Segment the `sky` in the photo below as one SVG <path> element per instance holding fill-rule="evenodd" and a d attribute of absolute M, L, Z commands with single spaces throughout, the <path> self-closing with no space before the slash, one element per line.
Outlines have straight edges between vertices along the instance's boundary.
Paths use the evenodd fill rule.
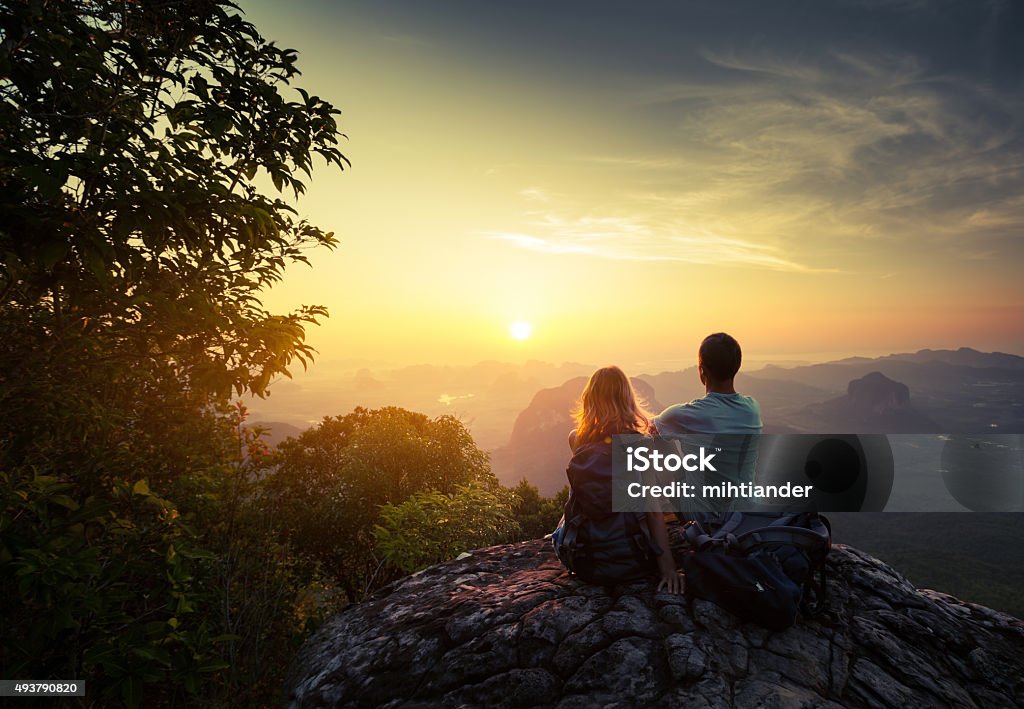
<path fill-rule="evenodd" d="M 541 359 L 646 366 L 691 360 L 703 335 L 724 329 L 738 338 L 748 356 L 812 359 L 965 346 L 1024 354 L 1024 125 L 1024 6 L 1010 2 L 885 0 L 782 2 L 337 2 L 242 0 L 241 7 L 266 38 L 299 50 L 300 85 L 339 106 L 350 170 L 317 169 L 298 211 L 340 238 L 338 250 L 312 253 L 313 269 L 295 265 L 264 300 L 275 313 L 306 303 L 327 305 L 331 318 L 308 334 L 322 361 L 361 360 L 399 364 Z M 517 340 L 508 330 L 513 322 L 530 323 L 530 336 Z"/>

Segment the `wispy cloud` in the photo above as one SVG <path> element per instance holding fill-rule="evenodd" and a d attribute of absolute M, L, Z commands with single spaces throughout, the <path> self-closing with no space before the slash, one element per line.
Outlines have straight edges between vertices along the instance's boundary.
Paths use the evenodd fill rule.
<path fill-rule="evenodd" d="M 547 214 L 531 222 L 531 233 L 500 231 L 483 232 L 485 236 L 528 250 L 556 255 L 581 254 L 608 259 L 630 261 L 662 261 L 706 265 L 752 267 L 783 271 L 807 273 L 836 270 L 812 268 L 787 258 L 774 246 L 733 238 L 726 238 L 710 234 L 684 234 L 669 228 L 655 228 L 631 218 L 621 217 L 584 217 L 569 219 L 553 214 Z"/>
<path fill-rule="evenodd" d="M 546 203 L 551 201 L 551 198 L 547 192 L 541 188 L 537 187 L 529 187 L 524 189 L 519 193 L 528 200 L 538 202 L 542 202 Z"/>
<path fill-rule="evenodd" d="M 686 233 L 713 234 L 751 244 L 772 243 L 771 254 L 787 263 L 800 260 L 785 255 L 799 253 L 810 263 L 842 264 L 879 257 L 955 258 L 967 248 L 978 254 L 1001 253 L 1009 242 L 1024 235 L 1024 209 L 1018 196 L 1024 192 L 1024 96 L 963 74 L 936 71 L 920 56 L 902 51 L 839 45 L 826 51 L 794 53 L 781 48 L 703 50 L 700 56 L 719 73 L 640 85 L 631 100 L 636 111 L 668 137 L 648 154 L 603 152 L 586 158 L 595 165 L 623 173 L 619 182 L 632 185 L 631 200 L 660 205 L 662 217 L 683 221 Z M 753 264 L 757 250 L 744 252 Z"/>
<path fill-rule="evenodd" d="M 544 253 L 559 254 L 581 254 L 600 255 L 594 246 L 580 243 L 575 243 L 543 238 L 527 234 L 508 232 L 484 232 L 484 235 L 497 240 L 507 241 L 521 248 Z"/>

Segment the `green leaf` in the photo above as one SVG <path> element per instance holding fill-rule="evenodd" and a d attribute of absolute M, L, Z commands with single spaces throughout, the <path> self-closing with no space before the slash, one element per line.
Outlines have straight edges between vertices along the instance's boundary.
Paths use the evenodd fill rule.
<path fill-rule="evenodd" d="M 231 667 L 229 662 L 222 660 L 210 660 L 199 665 L 195 670 L 202 673 L 207 673 L 219 671 Z"/>
<path fill-rule="evenodd" d="M 56 495 L 50 498 L 51 502 L 70 510 L 75 511 L 79 509 L 79 504 L 74 500 L 66 495 Z"/>

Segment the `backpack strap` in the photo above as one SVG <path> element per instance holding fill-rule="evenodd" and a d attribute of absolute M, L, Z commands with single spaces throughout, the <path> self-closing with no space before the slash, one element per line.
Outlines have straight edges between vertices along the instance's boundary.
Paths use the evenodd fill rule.
<path fill-rule="evenodd" d="M 724 531 L 724 526 L 713 533 L 709 534 L 700 523 L 695 520 L 690 520 L 684 529 L 684 535 L 687 542 L 697 550 L 702 550 L 712 546 L 732 547 L 737 544 L 738 540 L 735 534 L 730 531 Z M 732 517 L 727 521 L 731 524 L 731 528 L 735 528 L 743 518 L 739 513 L 732 513 L 739 520 L 734 523 Z"/>
<path fill-rule="evenodd" d="M 773 520 L 768 526 L 797 526 L 793 524 L 802 513 L 786 513 Z"/>
<path fill-rule="evenodd" d="M 685 526 L 683 531 L 686 542 L 696 549 L 701 549 L 713 541 L 711 536 L 704 529 L 700 523 L 695 520 L 690 520 Z"/>
<path fill-rule="evenodd" d="M 826 608 L 828 599 L 827 586 L 827 574 L 826 557 L 831 550 L 832 542 L 832 529 L 830 521 L 826 516 L 819 513 L 812 513 L 812 518 L 822 524 L 826 531 L 826 554 L 820 560 L 817 567 L 818 577 L 818 586 L 817 590 L 812 590 L 812 582 L 809 578 L 802 601 L 801 609 L 807 616 L 811 617 L 822 613 Z M 812 591 L 814 598 L 814 603 L 809 601 L 809 595 L 806 591 Z"/>
<path fill-rule="evenodd" d="M 567 562 L 567 567 L 571 570 L 575 568 L 575 556 L 577 548 L 577 538 L 579 529 L 584 519 L 583 514 L 577 514 L 564 524 L 564 532 L 560 544 L 565 550 Z"/>
<path fill-rule="evenodd" d="M 644 559 L 650 559 L 652 555 L 659 556 L 664 552 L 654 539 L 647 524 L 641 524 L 639 518 L 630 513 L 623 513 L 625 530 L 628 537 L 635 548 Z"/>
<path fill-rule="evenodd" d="M 803 527 L 772 525 L 743 534 L 737 541 L 739 547 L 745 554 L 757 547 L 769 544 L 782 544 L 791 545 L 804 550 L 813 550 L 827 544 L 827 539 L 815 531 Z"/>
<path fill-rule="evenodd" d="M 740 512 L 730 512 L 725 516 L 721 525 L 715 532 L 713 536 L 727 536 L 734 533 L 742 524 L 744 520 L 744 515 Z"/>
<path fill-rule="evenodd" d="M 822 523 L 826 530 L 827 534 L 827 551 L 831 551 L 832 545 L 832 528 L 830 520 L 825 515 L 818 513 L 814 513 L 814 518 Z"/>

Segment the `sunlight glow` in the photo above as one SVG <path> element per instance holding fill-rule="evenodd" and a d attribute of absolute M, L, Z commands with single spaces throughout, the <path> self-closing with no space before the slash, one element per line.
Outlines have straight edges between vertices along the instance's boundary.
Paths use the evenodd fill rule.
<path fill-rule="evenodd" d="M 509 324 L 509 333 L 513 339 L 520 341 L 526 340 L 532 333 L 533 328 L 531 323 L 524 321 L 516 321 Z"/>
<path fill-rule="evenodd" d="M 993 4 L 971 3 L 962 26 L 943 14 L 953 46 L 922 30 L 915 13 L 940 23 L 925 3 L 857 2 L 837 14 L 809 2 L 806 18 L 765 35 L 736 23 L 730 14 L 677 3 L 654 3 L 649 12 L 617 14 L 601 31 L 539 33 L 525 62 L 516 29 L 520 21 L 578 26 L 567 4 L 476 4 L 472 22 L 450 3 L 428 12 L 417 3 L 286 3 L 245 0 L 246 18 L 299 48 L 305 87 L 345 109 L 340 128 L 352 140 L 341 145 L 358 166 L 343 173 L 316 162 L 308 191 L 296 205 L 303 219 L 342 236 L 344 247 L 309 251 L 312 269 L 297 263 L 261 299 L 269 312 L 290 312 L 304 304 L 324 304 L 332 315 L 306 334 L 325 362 L 456 365 L 521 356 L 545 362 L 616 363 L 690 360 L 707 333 L 729 331 L 750 355 L 783 352 L 802 360 L 947 347 L 1024 352 L 1024 301 L 1019 284 L 1024 252 L 1012 237 L 1024 222 L 1024 129 L 1004 118 L 1017 114 L 1024 88 L 988 83 L 1021 63 L 1010 36 L 984 29 L 1010 21 Z M 608 56 L 603 31 L 614 31 L 624 51 L 613 91 L 602 69 Z M 798 53 L 792 44 L 810 21 L 826 35 Z M 847 28 L 847 14 L 865 25 L 894 26 L 881 37 Z M 357 55 L 367 70 L 342 71 Z M 766 16 L 787 16 L 775 6 Z"/>

